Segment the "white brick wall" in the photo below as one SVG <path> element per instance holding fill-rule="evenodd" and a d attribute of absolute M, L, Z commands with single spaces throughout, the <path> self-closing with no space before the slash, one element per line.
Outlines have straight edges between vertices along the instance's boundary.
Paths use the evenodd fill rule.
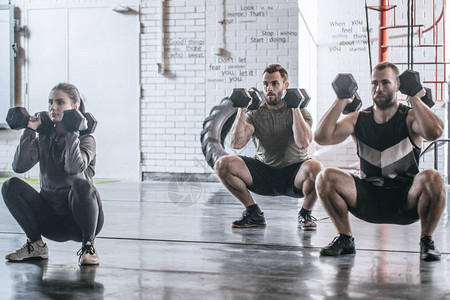
<path fill-rule="evenodd" d="M 199 140 L 203 122 L 212 107 L 216 105 L 236 87 L 248 88 L 253 87 L 261 88 L 262 71 L 269 63 L 279 63 L 287 67 L 292 85 L 297 87 L 297 47 L 298 41 L 297 32 L 298 22 L 296 1 L 246 1 L 227 1 L 224 7 L 220 1 L 165 1 L 165 50 L 167 74 L 161 75 L 156 72 L 156 64 L 159 58 L 160 34 L 148 27 L 157 27 L 159 23 L 159 1 L 142 1 L 143 14 L 141 18 L 144 28 L 142 54 L 142 79 L 144 91 L 142 118 L 143 173 L 175 172 L 186 173 L 212 173 L 202 154 Z M 216 48 L 224 48 L 224 55 L 218 56 L 213 53 Z"/>
<path fill-rule="evenodd" d="M 370 101 L 369 83 L 371 79 L 370 74 L 369 60 L 367 52 L 367 40 L 365 28 L 366 26 L 364 6 L 364 2 L 355 0 L 347 1 L 345 6 L 341 1 L 333 1 L 318 1 L 318 8 L 319 13 L 318 22 L 318 28 L 317 71 L 318 75 L 317 84 L 317 114 L 314 119 L 318 122 L 334 101 L 336 97 L 331 87 L 331 82 L 338 73 L 352 73 L 358 84 L 358 92 L 363 102 L 363 107 L 369 106 Z M 358 165 L 355 146 L 350 138 L 339 145 L 327 147 L 312 145 L 311 153 L 326 166 L 348 167 Z M 370 39 L 378 39 L 378 14 L 374 12 L 369 12 L 369 28 L 373 28 Z M 376 42 L 372 46 L 372 55 L 373 65 L 376 64 L 378 56 Z"/>
<path fill-rule="evenodd" d="M 318 1 L 318 9 L 320 13 L 318 19 L 318 67 L 317 98 L 319 103 L 315 120 L 319 120 L 328 109 L 336 97 L 331 87 L 331 83 L 337 73 L 352 73 L 357 81 L 359 88 L 358 92 L 363 100 L 363 108 L 372 104 L 369 87 L 371 78 L 367 50 L 365 25 L 366 26 L 364 2 L 356 0 L 345 1 L 346 5 L 341 1 L 329 1 Z M 310 151 L 327 166 L 352 166 L 357 165 L 356 149 L 350 139 L 335 147 L 322 147 L 313 144 Z M 372 67 L 378 63 L 378 36 L 379 16 L 378 12 L 369 10 L 369 26 L 372 30 L 370 37 L 372 41 Z M 425 24 L 424 28 L 428 28 L 432 23 L 432 1 L 417 1 L 417 10 L 416 24 Z M 435 66 L 414 64 L 414 69 L 420 72 L 422 81 L 447 80 L 443 77 L 443 66 L 438 67 L 438 73 Z M 390 47 L 389 51 L 388 60 L 397 63 L 401 72 L 408 67 L 400 63 L 407 62 L 407 53 L 405 47 Z M 441 86 L 436 87 L 434 84 L 424 83 L 424 86 L 432 88 L 434 97 L 438 101 L 432 109 L 445 121 L 445 107 L 441 93 Z M 390 1 L 390 5 L 396 5 L 396 25 L 407 25 L 407 1 Z M 433 61 L 435 56 L 435 47 L 414 48 L 414 62 Z M 389 45 L 406 45 L 406 29 L 390 29 Z M 433 153 L 431 152 L 424 156 L 421 162 L 421 169 L 433 168 Z M 430 31 L 422 36 L 421 44 L 431 44 L 433 33 Z M 439 170 L 443 172 L 444 166 L 444 149 L 439 150 Z M 442 6 L 442 1 L 436 1 L 436 19 Z M 340 152 L 342 148 L 347 149 L 347 155 L 344 153 L 335 155 L 337 146 Z M 389 11 L 390 19 L 390 25 L 394 25 L 393 21 L 394 10 Z M 442 62 L 442 48 L 438 48 L 438 54 Z M 419 44 L 418 37 L 415 37 L 414 44 Z M 399 94 L 399 99 L 405 99 L 404 95 Z M 446 98 L 445 87 L 442 93 Z M 369 5 L 378 5 L 378 3 L 369 3 Z M 438 30 L 442 32 L 441 26 Z M 442 40 L 437 42 L 442 44 Z"/>
<path fill-rule="evenodd" d="M 369 89 L 370 75 L 365 34 L 365 15 L 363 1 L 355 0 L 338 1 L 332 0 L 313 1 L 297 0 L 227 0 L 223 6 L 221 1 L 208 1 L 166 0 L 164 12 L 165 60 L 167 71 L 164 75 L 158 74 L 157 63 L 160 63 L 161 39 L 160 25 L 161 17 L 160 0 L 141 1 L 140 20 L 142 24 L 141 47 L 141 80 L 143 91 L 141 106 L 141 149 L 143 156 L 142 169 L 143 173 L 212 173 L 201 152 L 199 137 L 203 121 L 212 107 L 216 105 L 236 87 L 261 87 L 262 70 L 270 63 L 280 63 L 288 69 L 292 87 L 306 87 L 313 98 L 309 108 L 314 118 L 314 127 L 334 100 L 335 96 L 330 83 L 338 72 L 352 72 L 357 79 L 364 106 L 371 104 Z M 331 147 L 323 147 L 313 144 L 310 149 L 310 154 L 319 159 L 327 166 L 354 166 L 358 163 L 353 142 L 349 139 L 342 144 Z M 20 133 L 3 130 L 0 134 L 0 171 L 10 171 L 12 158 Z M 373 65 L 377 64 L 378 12 L 370 11 Z M 418 6 L 417 22 L 429 26 L 431 15 L 430 1 L 421 0 L 416 2 Z M 396 24 L 406 23 L 406 0 L 392 0 L 391 4 L 396 4 Z M 422 80 L 435 80 L 435 67 L 415 65 L 415 69 L 421 72 Z M 415 49 L 415 62 L 434 58 L 434 48 Z M 390 48 L 390 60 L 394 62 L 406 61 L 406 48 Z M 433 167 L 433 156 L 431 151 L 421 162 L 422 169 Z M 438 102 L 433 109 L 445 120 L 445 108 L 442 102 Z M 440 171 L 444 170 L 444 148 L 440 148 Z M 430 30 L 423 38 L 422 43 L 432 43 Z M 390 43 L 407 44 L 405 39 L 391 38 Z M 14 1 L 17 6 L 30 5 L 31 1 Z M 425 84 L 431 87 L 440 100 L 441 89 Z M 220 56 L 213 54 L 217 48 L 224 48 L 224 53 Z M 64 1 L 47 1 L 48 5 L 61 5 Z M 392 35 L 403 35 L 407 30 L 397 29 Z M 20 103 L 24 90 L 22 85 L 17 93 Z M 342 42 L 349 43 L 356 39 L 355 45 L 338 45 Z M 439 11 L 442 0 L 435 5 Z M 245 151 L 252 152 L 251 144 Z M 86 0 L 82 2 L 102 2 Z M 111 0 L 104 3 L 116 3 Z M 23 68 L 20 62 L 19 71 Z"/>

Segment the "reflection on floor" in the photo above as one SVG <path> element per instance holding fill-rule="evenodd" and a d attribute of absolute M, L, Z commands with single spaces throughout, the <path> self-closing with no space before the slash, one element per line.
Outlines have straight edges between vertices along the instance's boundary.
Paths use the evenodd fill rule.
<path fill-rule="evenodd" d="M 105 226 L 95 242 L 102 262 L 98 267 L 78 267 L 76 252 L 81 246 L 75 242 L 57 243 L 47 240 L 51 258 L 23 263 L 0 263 L 0 299 L 349 299 L 450 299 L 450 232 L 446 216 L 442 217 L 434 236 L 436 244 L 443 254 L 440 262 L 421 262 L 419 258 L 419 223 L 407 226 L 369 224 L 350 217 L 358 253 L 337 258 L 319 257 L 319 249 L 331 241 L 336 231 L 318 202 L 313 213 L 319 219 L 317 232 L 301 232 L 296 226 L 297 213 L 302 201 L 285 197 L 255 197 L 266 215 L 267 228 L 231 229 L 231 222 L 239 217 L 243 208 L 219 183 L 145 182 L 141 183 L 110 183 L 98 185 L 103 201 L 106 218 Z M 25 240 L 24 234 L 10 215 L 4 203 L 0 200 L 0 254 L 3 255 L 21 246 Z"/>

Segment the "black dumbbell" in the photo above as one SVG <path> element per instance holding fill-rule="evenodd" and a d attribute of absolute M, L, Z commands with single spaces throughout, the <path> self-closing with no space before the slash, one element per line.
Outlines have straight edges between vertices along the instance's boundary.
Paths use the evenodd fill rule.
<path fill-rule="evenodd" d="M 398 78 L 399 89 L 401 93 L 409 96 L 413 96 L 417 94 L 423 87 L 420 81 L 420 77 L 418 71 L 409 70 L 405 70 Z M 425 88 L 427 94 L 420 99 L 429 107 L 433 107 L 435 103 L 434 103 L 431 91 L 429 88 Z"/>
<path fill-rule="evenodd" d="M 301 92 L 304 98 L 304 100 L 300 106 L 301 109 L 305 107 L 309 104 L 311 98 L 309 94 L 306 89 L 302 88 L 300 88 L 300 92 Z"/>
<path fill-rule="evenodd" d="M 348 114 L 348 113 L 356 111 L 360 109 L 362 105 L 362 101 L 356 91 L 357 91 L 358 87 L 356 82 L 352 74 L 346 73 L 339 73 L 333 81 L 332 83 L 332 87 L 336 94 L 338 98 L 353 98 L 352 102 L 347 104 L 344 109 L 343 114 Z"/>
<path fill-rule="evenodd" d="M 262 101 L 260 96 L 258 92 L 253 90 L 254 91 L 247 91 L 247 89 L 243 88 L 234 88 L 230 98 L 233 104 L 233 107 L 247 107 L 248 104 L 250 100 L 252 100 L 252 104 L 248 107 L 249 110 L 253 110 L 258 109 Z"/>
<path fill-rule="evenodd" d="M 82 113 L 76 109 L 72 109 L 64 111 L 61 120 L 61 122 L 65 130 L 71 132 L 80 131 L 80 134 L 92 133 L 96 130 L 97 122 L 93 115 L 89 113 Z M 88 122 L 88 128 L 84 130 L 79 131 L 83 126 L 85 118 Z"/>
<path fill-rule="evenodd" d="M 7 123 L 11 129 L 19 130 L 27 127 L 30 120 L 30 115 L 24 107 L 15 107 L 9 109 L 6 120 Z M 44 111 L 40 112 L 41 124 L 37 129 L 37 133 L 46 133 L 50 131 L 54 126 L 54 124 L 49 117 L 48 112 Z"/>
<path fill-rule="evenodd" d="M 302 109 L 306 107 L 310 101 L 310 97 L 308 93 L 305 89 L 293 88 L 288 88 L 285 92 L 285 93 L 282 99 L 287 108 L 298 108 Z"/>
<path fill-rule="evenodd" d="M 254 88 L 251 88 L 249 91 L 249 93 L 252 99 L 252 103 L 249 107 L 248 109 L 250 110 L 254 110 L 258 109 L 261 105 L 262 101 L 261 95 L 260 95 L 259 91 Z"/>
<path fill-rule="evenodd" d="M 41 124 L 37 129 L 37 132 L 40 133 L 47 133 L 51 131 L 54 127 L 55 124 L 53 122 L 50 118 L 50 117 L 48 113 L 49 112 L 43 111 L 38 114 L 40 114 Z"/>
<path fill-rule="evenodd" d="M 88 127 L 86 130 L 82 130 L 80 133 L 80 135 L 82 135 L 90 133 L 94 133 L 95 130 L 97 125 L 97 121 L 93 116 L 92 114 L 87 112 L 83 114 L 86 119 L 87 119 Z"/>
<path fill-rule="evenodd" d="M 359 110 L 361 108 L 362 104 L 362 102 L 358 93 L 356 92 L 355 91 L 353 101 L 348 104 L 344 107 L 343 114 L 345 115 L 351 113 L 349 112 L 354 112 Z"/>

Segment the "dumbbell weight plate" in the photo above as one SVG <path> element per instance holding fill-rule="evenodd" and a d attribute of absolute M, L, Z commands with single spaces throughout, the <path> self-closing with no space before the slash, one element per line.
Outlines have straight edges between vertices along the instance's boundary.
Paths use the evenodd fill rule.
<path fill-rule="evenodd" d="M 93 116 L 91 113 L 85 113 L 84 116 L 87 120 L 88 124 L 88 129 L 84 130 L 80 132 L 80 135 L 91 133 L 94 133 L 95 130 L 97 125 L 97 121 Z"/>
<path fill-rule="evenodd" d="M 409 96 L 413 96 L 415 95 L 423 88 L 420 81 L 420 77 L 418 72 L 417 71 L 409 70 L 405 70 L 398 78 L 399 89 L 401 93 L 402 93 Z"/>
<path fill-rule="evenodd" d="M 249 93 L 246 89 L 242 88 L 234 88 L 230 98 L 233 104 L 233 107 L 247 107 L 248 104 L 251 99 L 251 97 Z"/>
<path fill-rule="evenodd" d="M 302 103 L 300 105 L 300 109 L 302 109 L 306 107 L 308 105 L 311 98 L 309 94 L 306 89 L 302 88 L 301 87 L 300 91 L 304 99 Z"/>
<path fill-rule="evenodd" d="M 411 70 L 405 70 L 398 78 L 399 89 L 401 93 L 409 96 L 413 96 L 417 94 L 423 87 L 420 81 L 420 77 L 419 72 Z M 434 103 L 432 95 L 431 89 L 425 87 L 426 95 L 420 99 L 429 107 L 433 107 L 435 103 Z"/>
<path fill-rule="evenodd" d="M 30 116 L 24 107 L 13 107 L 15 108 L 10 108 L 7 115 L 6 121 L 8 125 L 11 129 L 22 129 L 27 127 L 30 119 Z"/>
<path fill-rule="evenodd" d="M 285 92 L 285 93 L 282 99 L 287 108 L 296 108 L 300 107 L 302 103 L 305 99 L 300 91 L 300 89 L 296 88 L 288 88 Z"/>
<path fill-rule="evenodd" d="M 356 92 L 358 88 L 357 84 L 352 74 L 348 73 L 339 73 L 335 78 L 332 83 L 332 87 L 336 94 L 338 98 L 352 98 L 352 97 Z"/>
<path fill-rule="evenodd" d="M 63 112 L 61 120 L 61 122 L 66 131 L 72 132 L 77 131 L 79 131 L 84 121 L 84 117 L 82 113 L 78 110 L 76 109 L 70 109 L 72 110 L 67 110 Z"/>

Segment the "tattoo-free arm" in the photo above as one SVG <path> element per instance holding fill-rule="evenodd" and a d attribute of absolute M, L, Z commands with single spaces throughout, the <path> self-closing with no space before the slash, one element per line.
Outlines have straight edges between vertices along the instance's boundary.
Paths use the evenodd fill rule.
<path fill-rule="evenodd" d="M 318 144 L 323 145 L 334 145 L 339 143 L 345 140 L 346 138 L 354 133 L 354 129 L 359 112 L 355 112 L 351 113 L 344 118 L 340 121 L 338 121 L 339 118 L 344 109 L 344 108 L 351 99 L 336 99 L 332 106 L 325 114 L 319 123 L 316 131 L 314 139 Z"/>
<path fill-rule="evenodd" d="M 295 143 L 302 149 L 306 149 L 310 144 L 312 140 L 312 133 L 310 125 L 307 123 L 300 109 L 301 108 L 294 108 L 293 111 L 293 123 L 292 127 Z"/>
<path fill-rule="evenodd" d="M 443 131 L 444 125 L 442 121 L 420 98 L 425 96 L 426 91 L 423 89 L 414 96 L 408 98 L 410 103 L 415 117 L 412 123 L 412 130 L 417 134 L 427 140 L 432 141 L 438 139 L 442 135 Z"/>
<path fill-rule="evenodd" d="M 233 149 L 241 149 L 247 144 L 254 132 L 254 126 L 245 121 L 245 116 L 248 108 L 239 108 L 237 114 L 230 131 L 230 144 Z"/>

